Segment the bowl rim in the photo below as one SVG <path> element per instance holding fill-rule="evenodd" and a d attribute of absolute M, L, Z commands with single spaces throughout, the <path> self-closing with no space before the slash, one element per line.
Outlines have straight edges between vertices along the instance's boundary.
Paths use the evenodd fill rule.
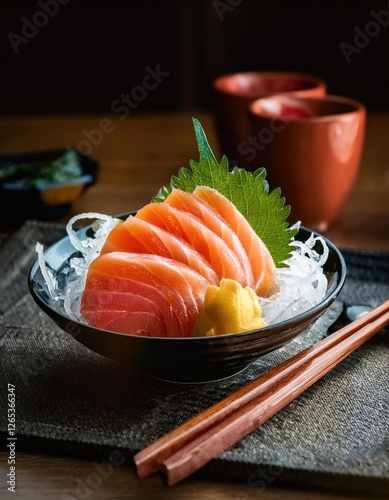
<path fill-rule="evenodd" d="M 327 89 L 327 82 L 319 76 L 303 72 L 289 71 L 285 70 L 275 71 L 237 71 L 219 75 L 213 79 L 212 84 L 214 91 L 228 95 L 242 97 L 247 97 L 247 94 L 241 90 L 228 91 L 224 86 L 225 82 L 233 82 L 241 78 L 251 79 L 255 81 L 264 80 L 282 81 L 291 80 L 298 82 L 309 84 L 309 87 L 292 91 L 289 93 L 298 93 L 308 90 L 310 91 L 322 88 L 326 91 Z M 281 93 L 272 91 L 270 92 L 263 92 L 264 95 L 271 95 Z M 254 98 L 250 97 L 251 101 Z"/>
<path fill-rule="evenodd" d="M 323 97 L 304 96 L 292 95 L 292 93 L 280 92 L 279 94 L 253 99 L 248 106 L 248 113 L 253 119 L 258 118 L 272 119 L 284 121 L 289 125 L 297 124 L 318 123 L 332 122 L 330 121 L 343 119 L 343 117 L 349 118 L 350 116 L 359 115 L 366 116 L 366 106 L 361 102 L 356 100 L 342 95 L 328 94 Z M 273 112 L 264 110 L 261 106 L 264 101 L 284 102 L 293 105 L 316 103 L 318 102 L 324 105 L 331 104 L 335 104 L 348 107 L 342 111 L 329 113 L 321 115 L 312 115 L 307 117 L 303 116 L 298 116 L 291 118 L 284 118 Z"/>
<path fill-rule="evenodd" d="M 269 339 L 280 335 L 279 328 L 284 333 L 307 321 L 311 316 L 315 317 L 326 310 L 328 306 L 332 303 L 343 287 L 345 282 L 347 271 L 345 259 L 337 246 L 330 240 L 318 232 L 301 225 L 298 229 L 313 235 L 322 238 L 338 260 L 340 264 L 339 274 L 336 285 L 320 302 L 307 310 L 286 320 L 268 325 L 264 327 L 244 332 L 231 333 L 213 336 L 189 337 L 160 337 L 144 336 L 113 331 L 99 328 L 72 318 L 54 309 L 39 296 L 34 287 L 34 276 L 39 268 L 39 263 L 37 258 L 32 265 L 28 273 L 28 287 L 31 295 L 40 308 L 48 314 L 51 319 L 57 318 L 60 322 L 67 321 L 84 329 L 93 330 L 94 334 L 112 335 L 126 339 L 135 339 L 139 342 L 154 342 L 167 341 L 173 343 L 182 341 L 196 343 L 208 343 L 217 344 L 236 339 L 241 341 L 245 339 L 250 340 L 252 336 L 260 333 L 261 337 Z M 69 235 L 65 235 L 44 250 L 44 255 L 56 246 L 69 239 Z M 112 217 L 118 218 L 122 218 L 136 213 L 136 211 L 120 213 Z M 78 230 L 86 232 L 92 228 L 92 223 Z M 68 334 L 73 334 L 69 330 Z"/>

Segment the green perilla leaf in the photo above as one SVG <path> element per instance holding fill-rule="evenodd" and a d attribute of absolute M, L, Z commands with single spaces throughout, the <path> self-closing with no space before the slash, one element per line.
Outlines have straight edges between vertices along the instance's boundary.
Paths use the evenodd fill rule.
<path fill-rule="evenodd" d="M 190 168 L 181 167 L 177 175 L 172 177 L 168 186 L 162 188 L 158 196 L 152 200 L 158 202 L 164 200 L 174 187 L 192 193 L 197 186 L 207 186 L 215 189 L 229 199 L 245 217 L 268 248 L 274 260 L 277 267 L 285 267 L 285 261 L 290 257 L 291 249 L 290 245 L 291 239 L 297 234 L 298 229 L 290 227 L 287 221 L 290 211 L 290 206 L 285 204 L 285 198 L 281 196 L 280 187 L 271 191 L 266 180 L 266 170 L 262 167 L 252 173 L 243 168 L 235 167 L 230 171 L 227 156 L 222 156 L 220 163 L 217 162 L 200 122 L 196 118 L 192 118 L 200 157 L 198 162 L 190 160 Z"/>

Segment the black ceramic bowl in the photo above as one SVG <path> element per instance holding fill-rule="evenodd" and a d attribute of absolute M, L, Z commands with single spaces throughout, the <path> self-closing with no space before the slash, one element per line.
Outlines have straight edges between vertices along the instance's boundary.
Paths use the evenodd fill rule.
<path fill-rule="evenodd" d="M 339 250 L 328 240 L 324 237 L 329 249 L 329 256 L 324 266 L 324 271 L 329 283 L 325 296 L 321 302 L 304 313 L 293 318 L 255 331 L 212 337 L 188 338 L 156 338 L 122 334 L 91 327 L 73 320 L 66 315 L 60 303 L 50 300 L 37 261 L 31 268 L 28 281 L 30 291 L 37 304 L 63 329 L 88 348 L 106 357 L 139 369 L 155 377 L 173 382 L 201 382 L 218 380 L 238 373 L 259 357 L 280 347 L 311 326 L 325 311 L 338 295 L 345 281 L 346 269 L 344 260 Z M 77 253 L 66 236 L 45 251 L 46 261 L 53 270 L 66 270 L 68 260 Z M 313 232 L 305 228 L 301 228 L 296 238 L 302 241 L 306 241 Z M 79 237 L 83 239 L 92 226 L 82 228 Z"/>
<path fill-rule="evenodd" d="M 0 213 L 4 215 L 0 219 L 0 230 L 8 231 L 17 229 L 26 219 L 53 221 L 62 217 L 69 212 L 72 202 L 80 196 L 88 188 L 96 183 L 99 170 L 99 163 L 94 159 L 80 151 L 70 148 L 39 150 L 26 152 L 8 153 L 0 153 L 0 172 L 13 164 L 29 163 L 34 165 L 38 162 L 45 162 L 49 163 L 57 159 L 70 149 L 74 150 L 83 174 L 72 180 L 40 186 L 36 184 L 21 186 L 9 179 L 0 177 Z M 32 170 L 29 175 L 34 175 Z"/>

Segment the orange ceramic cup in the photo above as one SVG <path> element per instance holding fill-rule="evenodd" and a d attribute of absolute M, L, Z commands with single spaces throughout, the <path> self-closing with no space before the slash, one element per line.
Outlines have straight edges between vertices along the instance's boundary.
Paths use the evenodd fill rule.
<path fill-rule="evenodd" d="M 358 170 L 363 148 L 366 117 L 365 105 L 346 97 L 327 95 L 321 98 L 298 97 L 287 94 L 278 95 L 253 101 L 249 106 L 250 140 L 250 154 L 256 165 L 265 167 L 271 191 L 279 186 L 287 204 L 291 206 L 290 222 L 299 221 L 308 228 L 325 231 L 339 216 L 354 183 Z"/>
<path fill-rule="evenodd" d="M 327 90 L 326 82 L 316 76 L 299 73 L 278 71 L 280 72 L 243 72 L 224 75 L 218 77 L 212 82 L 215 125 L 221 154 L 226 155 L 231 165 L 238 165 L 249 170 L 255 170 L 257 165 L 248 161 L 245 153 L 245 144 L 250 133 L 248 119 L 248 106 L 253 100 L 283 92 L 292 92 L 296 95 L 310 97 L 320 97 L 325 95 Z"/>

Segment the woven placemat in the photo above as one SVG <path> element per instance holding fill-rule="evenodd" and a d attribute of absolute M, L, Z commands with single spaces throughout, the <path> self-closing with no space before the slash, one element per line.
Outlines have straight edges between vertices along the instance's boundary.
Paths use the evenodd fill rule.
<path fill-rule="evenodd" d="M 280 349 L 262 357 L 237 376 L 213 383 L 186 385 L 168 383 L 134 373 L 131 369 L 92 352 L 57 327 L 36 305 L 29 293 L 27 285 L 28 270 L 36 258 L 35 241 L 50 245 L 66 233 L 63 225 L 28 220 L 0 249 L 0 388 L 0 430 L 3 434 L 1 446 L 5 446 L 7 426 L 7 383 L 15 386 L 17 402 L 16 429 L 19 446 L 36 451 L 107 457 L 109 450 L 124 450 L 130 462 L 133 454 L 170 430 L 258 376 L 326 335 L 328 329 L 340 316 L 345 303 L 361 303 L 376 306 L 389 297 L 389 253 L 342 249 L 348 268 L 346 283 L 339 297 L 313 327 Z M 304 484 L 363 489 L 374 492 L 385 491 L 389 484 L 389 437 L 388 433 L 389 399 L 389 355 L 388 336 L 384 331 L 356 351 L 286 407 L 245 438 L 206 465 L 202 470 L 238 476 L 250 482 L 256 477 L 264 481 L 293 482 Z"/>

